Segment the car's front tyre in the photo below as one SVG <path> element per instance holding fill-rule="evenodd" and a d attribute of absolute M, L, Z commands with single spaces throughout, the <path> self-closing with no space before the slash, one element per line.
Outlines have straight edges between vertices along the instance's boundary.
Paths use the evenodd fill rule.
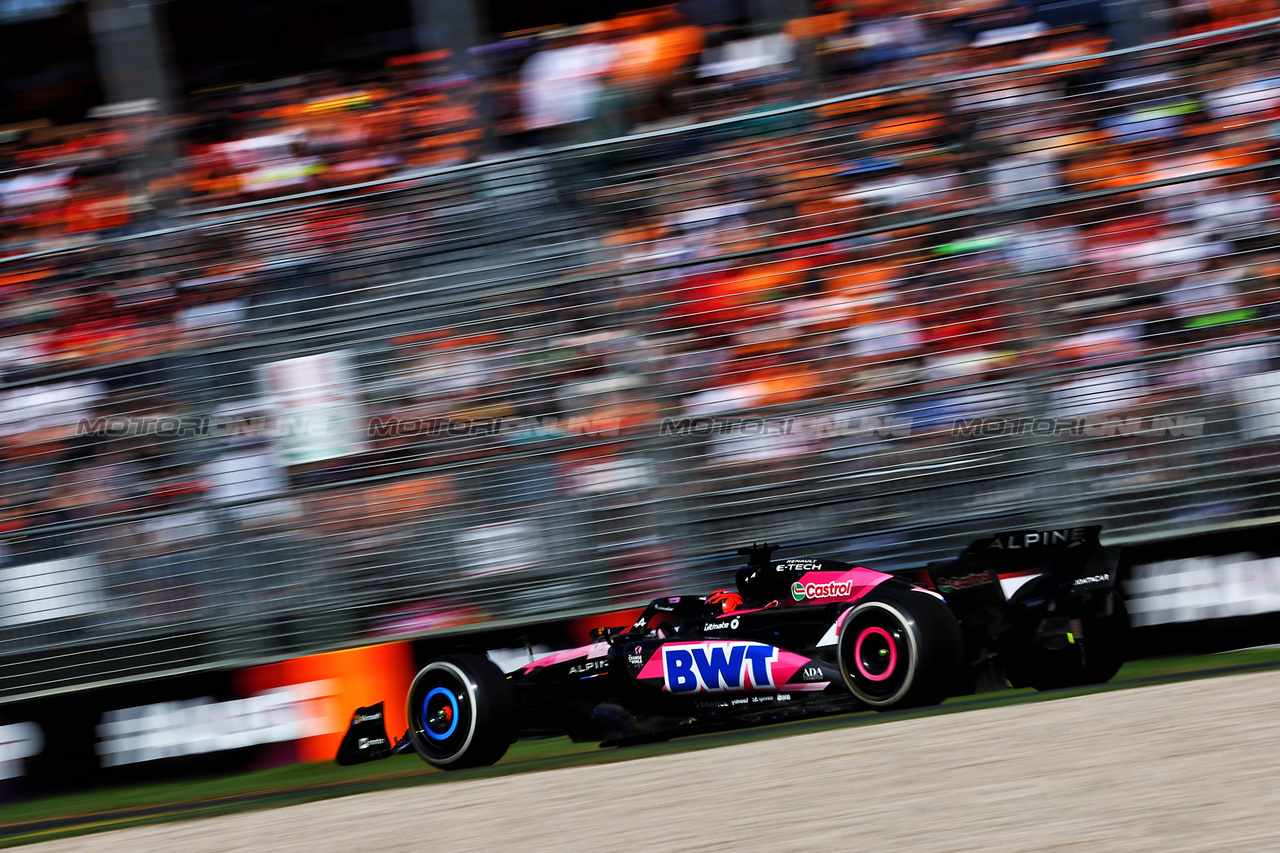
<path fill-rule="evenodd" d="M 500 669 L 485 657 L 467 654 L 454 654 L 431 661 L 416 676 L 409 691 L 407 711 L 410 737 L 420 757 L 433 766 L 449 770 L 491 765 L 504 755 L 515 737 L 514 702 L 510 685 Z"/>

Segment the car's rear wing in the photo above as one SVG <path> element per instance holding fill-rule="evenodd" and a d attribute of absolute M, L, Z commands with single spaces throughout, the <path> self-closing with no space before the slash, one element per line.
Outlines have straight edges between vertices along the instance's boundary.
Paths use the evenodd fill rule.
<path fill-rule="evenodd" d="M 1048 564 L 1086 562 L 1102 549 L 1100 541 L 1101 525 L 1085 527 L 1010 531 L 974 541 L 961 554 L 962 558 L 989 563 L 1001 573 L 1034 569 Z"/>
<path fill-rule="evenodd" d="M 944 594 L 962 594 L 991 586 L 999 590 L 999 579 L 1028 575 L 1049 575 L 1055 578 L 1059 589 L 1091 589 L 1115 585 L 1114 567 L 1100 541 L 1101 525 L 1083 527 L 1009 531 L 973 541 L 956 559 L 930 564 L 928 573 L 935 587 Z"/>
<path fill-rule="evenodd" d="M 943 595 L 965 630 L 994 636 L 1005 630 L 1008 623 L 1006 589 L 1015 597 L 1022 584 L 1045 576 L 1053 580 L 1036 580 L 1035 596 L 1054 602 L 1068 602 L 1115 586 L 1114 562 L 1100 543 L 1101 526 L 1087 527 L 1008 531 L 973 541 L 955 559 L 932 563 L 916 576 L 916 583 L 932 586 Z"/>

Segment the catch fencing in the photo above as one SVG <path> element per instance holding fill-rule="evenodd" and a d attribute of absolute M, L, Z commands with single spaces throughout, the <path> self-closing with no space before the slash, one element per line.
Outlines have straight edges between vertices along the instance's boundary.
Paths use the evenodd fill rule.
<path fill-rule="evenodd" d="M 762 540 L 896 570 L 944 556 L 991 530 L 1102 524 L 1112 545 L 1267 521 L 1280 509 L 1275 210 L 1280 79 L 1272 21 L 1111 53 L 1094 44 L 1052 41 L 1034 51 L 998 47 L 984 67 L 957 73 L 936 59 L 914 78 L 863 91 L 593 144 L 507 156 L 355 186 L 216 209 L 183 209 L 153 231 L 0 260 L 12 333 L 3 373 L 5 563 L 0 568 L 0 697 L 12 697 L 163 672 L 251 663 L 390 637 L 615 609 L 664 591 L 730 584 L 738 547 Z M 47 322 L 75 309 L 83 323 Z"/>

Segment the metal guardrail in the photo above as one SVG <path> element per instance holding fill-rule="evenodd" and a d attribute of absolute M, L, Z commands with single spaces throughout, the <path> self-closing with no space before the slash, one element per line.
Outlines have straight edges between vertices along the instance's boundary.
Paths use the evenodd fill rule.
<path fill-rule="evenodd" d="M 0 388 L 6 562 L 0 567 L 0 698 L 167 670 L 251 661 L 476 623 L 617 606 L 666 590 L 726 583 L 735 547 L 763 538 L 896 569 L 947 554 L 989 529 L 1102 522 L 1116 543 L 1266 519 L 1276 515 L 1277 355 L 1274 111 L 1264 82 L 1280 73 L 1261 40 L 1275 29 L 1270 21 L 1193 39 L 1100 54 L 1053 54 L 925 83 L 908 83 L 691 127 L 465 165 L 368 185 L 186 214 L 159 231 L 0 261 L 13 289 L 4 310 L 15 339 Z"/>

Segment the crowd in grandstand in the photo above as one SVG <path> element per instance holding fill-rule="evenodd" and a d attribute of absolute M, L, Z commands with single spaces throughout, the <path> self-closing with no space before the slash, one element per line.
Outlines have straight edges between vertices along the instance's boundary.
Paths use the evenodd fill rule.
<path fill-rule="evenodd" d="M 22 535 L 110 515 L 160 513 L 135 528 L 111 527 L 112 547 L 131 547 L 163 577 L 170 555 L 211 542 L 224 524 L 275 526 L 305 513 L 354 552 L 401 547 L 415 510 L 469 499 L 502 506 L 643 486 L 647 476 L 614 453 L 661 418 L 880 406 L 911 421 L 916 441 L 954 419 L 1010 413 L 1026 402 L 999 381 L 1034 375 L 1064 417 L 1144 412 L 1172 395 L 1259 404 L 1249 377 L 1270 370 L 1277 353 L 1275 128 L 1280 127 L 1280 63 L 1257 32 L 1161 55 L 1097 59 L 1110 43 L 1101 29 L 1052 27 L 1018 6 L 979 12 L 950 5 L 924 14 L 859 16 L 835 10 L 789 23 L 779 37 L 738 38 L 661 11 L 548 34 L 490 55 L 482 86 L 437 54 L 413 56 L 359 82 L 322 74 L 222 93 L 168 119 L 126 110 L 79 128 L 32 131 L 0 145 L 0 318 L 0 371 L 8 384 L 0 417 L 7 478 L 3 510 L 12 560 L 83 545 L 90 532 Z M 344 263 L 363 252 L 403 253 L 458 224 L 440 208 L 386 213 L 376 194 L 413 188 L 434 169 L 532 145 L 550 147 L 734 115 L 742 120 L 687 135 L 688 144 L 620 157 L 621 179 L 578 178 L 556 195 L 584 220 L 595 249 L 567 258 L 562 273 L 498 298 L 457 326 L 381 339 L 384 382 L 359 400 L 367 420 L 556 418 L 546 435 L 525 426 L 517 439 L 547 452 L 496 458 L 485 449 L 511 445 L 514 432 L 459 442 L 432 431 L 367 437 L 355 452 L 281 473 L 243 437 L 244 475 L 227 475 L 227 461 L 169 454 L 149 436 L 106 441 L 79 428 L 84 417 L 209 415 L 219 398 L 187 396 L 196 385 L 245 399 L 253 390 L 218 388 L 218 376 L 252 341 L 255 318 L 301 317 L 302 326 L 360 309 L 372 294 L 407 292 L 390 272 Z M 315 485 L 416 470 L 394 496 L 368 484 L 227 519 L 206 511 L 214 489 L 234 500 L 272 494 L 284 480 Z M 729 437 L 710 458 L 748 467 L 840 448 L 830 430 L 815 429 L 782 443 Z M 213 226 L 230 205 L 346 186 L 322 206 L 300 205 L 242 228 Z M 480 469 L 501 495 L 463 497 L 440 465 Z M 369 501 L 408 507 L 355 524 Z M 817 95 L 820 106 L 766 112 Z M 1256 417 L 1275 417 L 1264 398 Z"/>
<path fill-rule="evenodd" d="M 0 245 L 7 254 L 75 244 L 93 236 L 140 228 L 173 204 L 202 207 L 368 181 L 473 158 L 489 150 L 607 138 L 639 128 L 740 114 L 805 94 L 859 90 L 908 78 L 1064 58 L 1104 48 L 1109 40 L 1096 28 L 1054 27 L 1035 19 L 1032 7 L 989 3 L 942 4 L 923 14 L 878 14 L 875 7 L 827 12 L 789 22 L 778 35 L 751 35 L 747 28 L 699 27 L 668 8 L 486 45 L 466 67 L 442 50 L 393 58 L 384 72 L 351 79 L 326 71 L 207 93 L 170 116 L 157 115 L 152 104 L 116 104 L 76 126 L 23 126 L 0 136 L 0 198 L 6 215 L 0 221 Z"/>

